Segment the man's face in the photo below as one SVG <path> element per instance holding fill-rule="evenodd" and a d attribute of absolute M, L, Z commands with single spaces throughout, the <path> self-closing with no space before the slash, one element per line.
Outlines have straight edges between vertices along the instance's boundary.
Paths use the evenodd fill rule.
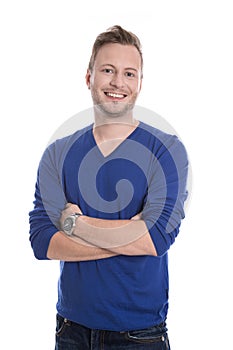
<path fill-rule="evenodd" d="M 97 54 L 92 71 L 88 71 L 86 77 L 86 82 L 91 91 L 93 102 L 106 117 L 118 117 L 126 115 L 134 106 L 141 88 L 141 58 L 139 52 L 134 46 L 117 44 L 107 44 L 101 47 Z"/>

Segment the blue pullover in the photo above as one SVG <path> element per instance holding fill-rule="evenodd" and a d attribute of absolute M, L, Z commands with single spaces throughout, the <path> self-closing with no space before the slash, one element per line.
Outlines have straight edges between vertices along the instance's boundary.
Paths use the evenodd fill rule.
<path fill-rule="evenodd" d="M 86 216 L 111 220 L 128 219 L 141 212 L 156 249 L 158 256 L 132 256 L 120 255 L 105 259 L 77 262 L 60 262 L 60 275 L 58 289 L 57 311 L 61 316 L 90 328 L 117 331 L 133 330 L 147 328 L 160 323 L 166 319 L 168 308 L 168 294 L 169 288 L 167 251 L 175 239 L 179 231 L 181 221 L 184 217 L 184 203 L 187 197 L 186 183 L 188 170 L 188 160 L 184 146 L 175 135 L 169 135 L 140 121 L 139 126 L 108 156 L 104 157 L 97 145 L 94 138 L 91 125 L 71 135 L 55 141 L 45 150 L 39 165 L 35 194 L 34 208 L 30 213 L 30 240 L 36 259 L 47 259 L 47 252 L 50 240 L 59 229 L 59 218 L 67 202 L 77 204 Z"/>

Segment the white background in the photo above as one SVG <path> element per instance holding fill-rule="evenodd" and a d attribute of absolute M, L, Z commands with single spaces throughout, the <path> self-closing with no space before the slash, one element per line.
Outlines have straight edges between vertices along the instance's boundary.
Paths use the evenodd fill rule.
<path fill-rule="evenodd" d="M 114 24 L 119 24 L 137 34 L 142 41 L 145 64 L 143 89 L 137 104 L 153 110 L 167 120 L 177 131 L 187 148 L 192 166 L 193 180 L 192 198 L 179 237 L 170 250 L 170 304 L 168 324 L 172 350 L 222 349 L 231 348 L 230 334 L 232 323 L 232 261 L 231 257 L 232 213 L 232 133 L 230 124 L 233 114 L 232 100 L 233 94 L 233 58 L 232 39 L 233 27 L 231 1 L 186 0 L 168 1 L 110 1 L 81 2 L 72 0 L 62 1 L 58 0 L 22 1 L 10 0 L 0 4 L 1 64 L 0 68 L 1 162 L 1 243 L 0 247 L 1 271 L 0 302 L 1 342 L 5 349 L 16 349 L 50 350 L 54 348 L 56 289 L 59 267 L 57 262 L 35 260 L 28 239 L 28 212 L 32 206 L 37 167 L 42 153 L 54 131 L 65 121 L 78 112 L 91 106 L 91 99 L 84 79 L 93 41 L 98 34 Z"/>

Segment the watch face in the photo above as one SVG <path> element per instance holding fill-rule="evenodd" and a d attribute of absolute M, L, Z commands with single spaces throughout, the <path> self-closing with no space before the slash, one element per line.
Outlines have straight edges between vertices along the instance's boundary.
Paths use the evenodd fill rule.
<path fill-rule="evenodd" d="M 67 218 L 66 218 L 64 222 L 63 229 L 66 234 L 71 235 L 71 231 L 73 227 L 73 219 L 69 217 Z"/>

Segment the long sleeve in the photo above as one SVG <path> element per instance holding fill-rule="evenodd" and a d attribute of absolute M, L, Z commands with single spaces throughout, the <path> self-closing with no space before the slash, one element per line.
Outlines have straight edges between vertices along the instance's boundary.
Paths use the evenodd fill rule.
<path fill-rule="evenodd" d="M 40 162 L 38 172 L 35 192 L 34 209 L 29 213 L 30 233 L 30 240 L 34 254 L 37 259 L 47 259 L 47 252 L 50 241 L 52 237 L 59 229 L 59 220 L 61 212 L 64 208 L 66 201 L 62 186 L 60 179 L 61 178 L 58 163 L 57 165 L 55 148 L 54 143 L 45 150 L 45 151 Z"/>
<path fill-rule="evenodd" d="M 170 136 L 164 144 L 162 141 L 157 149 L 156 156 L 152 169 L 152 174 L 147 196 L 145 202 L 142 216 L 150 233 L 157 252 L 159 256 L 163 255 L 174 241 L 179 232 L 181 221 L 184 217 L 184 203 L 188 195 L 186 186 L 188 173 L 188 160 L 186 151 L 183 145 L 176 136 Z"/>

